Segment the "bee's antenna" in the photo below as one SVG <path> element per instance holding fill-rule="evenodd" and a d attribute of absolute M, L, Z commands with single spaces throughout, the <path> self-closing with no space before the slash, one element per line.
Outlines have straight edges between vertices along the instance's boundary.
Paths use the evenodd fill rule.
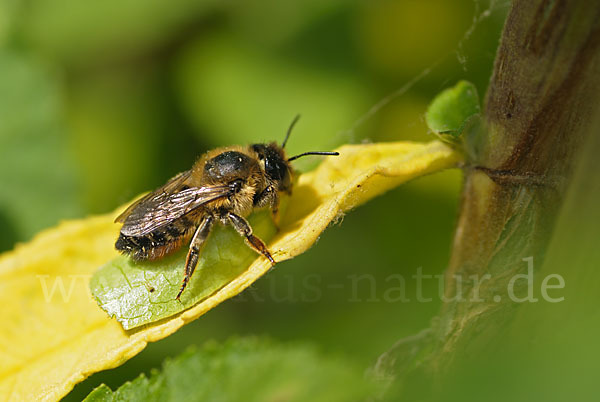
<path fill-rule="evenodd" d="M 281 146 L 282 149 L 286 147 L 285 146 L 292 131 L 295 125 L 299 119 L 300 118 L 300 114 L 297 114 L 293 120 L 289 128 L 288 129 L 286 136 Z"/>
<path fill-rule="evenodd" d="M 317 155 L 334 156 L 338 156 L 339 152 L 316 151 L 309 151 L 311 152 L 307 152 L 297 155 L 288 158 L 288 162 L 292 161 L 301 157 L 309 155 Z"/>

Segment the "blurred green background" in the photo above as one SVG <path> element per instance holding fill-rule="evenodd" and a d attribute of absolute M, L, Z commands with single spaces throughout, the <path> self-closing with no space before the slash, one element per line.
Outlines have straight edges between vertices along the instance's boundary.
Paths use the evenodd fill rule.
<path fill-rule="evenodd" d="M 363 141 L 432 140 L 422 117 L 428 102 L 443 89 L 464 78 L 474 82 L 483 96 L 489 80 L 500 30 L 510 2 L 466 0 L 391 0 L 353 1 L 331 0 L 261 0 L 221 2 L 206 0 L 80 2 L 73 0 L 2 1 L 0 8 L 0 251 L 11 249 L 18 242 L 28 240 L 40 230 L 63 220 L 108 212 L 142 192 L 158 186 L 177 172 L 188 169 L 199 154 L 217 146 L 276 140 L 281 141 L 295 113 L 303 114 L 287 147 L 291 154 Z M 217 308 L 169 338 L 152 345 L 120 368 L 97 374 L 76 387 L 68 399 L 78 400 L 102 381 L 114 388 L 194 343 L 200 344 L 209 339 L 223 340 L 234 334 L 266 334 L 276 339 L 308 341 L 327 353 L 342 354 L 367 368 L 398 339 L 426 327 L 439 308 L 437 281 L 427 281 L 424 294 L 434 300 L 424 304 L 414 300 L 415 281 L 407 281 L 407 302 L 383 301 L 385 292 L 399 284 L 389 276 L 398 273 L 409 279 L 421 266 L 424 274 L 442 274 L 448 258 L 460 186 L 460 174 L 456 171 L 440 173 L 403 186 L 350 213 L 342 222 L 328 229 L 314 248 L 296 259 L 281 264 L 247 292 Z M 299 170 L 311 169 L 315 161 L 299 161 Z M 369 110 L 391 94 L 390 101 L 370 114 Z M 356 276 L 370 276 L 354 285 Z"/>

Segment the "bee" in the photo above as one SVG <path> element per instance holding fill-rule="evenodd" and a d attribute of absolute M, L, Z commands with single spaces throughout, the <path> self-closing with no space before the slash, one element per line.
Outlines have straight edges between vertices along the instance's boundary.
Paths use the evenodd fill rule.
<path fill-rule="evenodd" d="M 290 162 L 306 155 L 339 155 L 339 152 L 311 151 L 287 158 L 284 149 L 293 128 L 299 119 L 299 115 L 292 122 L 280 147 L 276 142 L 218 148 L 208 152 L 198 159 L 190 170 L 178 174 L 161 187 L 129 206 L 115 221 L 123 224 L 115 246 L 118 251 L 138 261 L 159 259 L 174 252 L 189 242 L 189 248 L 186 259 L 183 282 L 175 300 L 179 300 L 196 268 L 202 248 L 215 223 L 232 226 L 246 241 L 247 245 L 265 257 L 274 265 L 275 261 L 264 242 L 253 234 L 252 228 L 245 217 L 258 208 L 269 208 L 276 223 L 280 194 L 291 194 L 294 171 Z"/>

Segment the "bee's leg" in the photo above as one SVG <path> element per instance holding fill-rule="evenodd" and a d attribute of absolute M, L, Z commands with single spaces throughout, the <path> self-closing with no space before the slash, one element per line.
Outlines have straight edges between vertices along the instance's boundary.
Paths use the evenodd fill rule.
<path fill-rule="evenodd" d="M 280 227 L 279 226 L 280 220 L 280 216 L 278 206 L 277 204 L 271 211 L 272 219 L 277 230 L 279 231 Z"/>
<path fill-rule="evenodd" d="M 255 197 L 254 204 L 255 207 L 259 207 L 269 206 L 271 209 L 272 218 L 275 225 L 279 231 L 279 196 L 277 192 L 273 187 L 269 186 L 259 194 Z"/>
<path fill-rule="evenodd" d="M 273 222 L 278 232 L 280 230 L 279 223 L 280 223 L 279 204 L 279 197 L 276 192 L 275 194 L 271 201 L 271 214 Z"/>
<path fill-rule="evenodd" d="M 182 285 L 175 300 L 179 300 L 189 281 L 197 265 L 201 248 L 204 242 L 208 236 L 212 227 L 214 217 L 207 215 L 201 222 L 196 231 L 189 246 L 189 251 L 187 255 L 185 266 L 184 277 Z"/>
<path fill-rule="evenodd" d="M 275 261 L 271 255 L 263 241 L 257 237 L 252 234 L 252 229 L 250 225 L 246 219 L 240 216 L 233 213 L 228 213 L 227 217 L 229 221 L 239 234 L 245 237 L 248 245 L 258 252 L 262 254 L 274 265 Z"/>

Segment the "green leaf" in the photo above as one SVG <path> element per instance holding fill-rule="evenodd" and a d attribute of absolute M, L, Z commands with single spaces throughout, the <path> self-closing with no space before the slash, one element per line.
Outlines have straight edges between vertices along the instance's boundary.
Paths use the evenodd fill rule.
<path fill-rule="evenodd" d="M 363 400 L 375 390 L 374 385 L 366 381 L 361 369 L 349 362 L 338 358 L 322 357 L 312 347 L 305 345 L 283 345 L 263 339 L 249 338 L 231 340 L 222 345 L 210 342 L 201 349 L 191 348 L 176 358 L 165 362 L 162 371 L 153 370 L 149 377 L 142 375 L 114 391 L 102 384 L 88 395 L 85 402 L 132 401 L 293 401 L 352 401 Z"/>
<path fill-rule="evenodd" d="M 442 91 L 430 104 L 426 113 L 426 120 L 427 124 L 432 131 L 445 142 L 454 143 L 458 143 L 461 137 L 474 120 L 478 120 L 480 112 L 479 97 L 475 86 L 471 83 L 467 81 L 460 81 L 453 87 Z"/>
<path fill-rule="evenodd" d="M 114 246 L 121 226 L 113 222 L 123 208 L 112 213 L 60 224 L 39 234 L 32 240 L 0 256 L 0 314 L 4 319 L 0 329 L 0 345 L 9 345 L 12 352 L 0 358 L 0 400 L 58 400 L 69 392 L 74 385 L 93 373 L 120 365 L 140 352 L 149 343 L 165 338 L 221 303 L 239 294 L 272 269 L 271 264 L 262 256 L 249 249 L 239 239 L 223 240 L 223 244 L 232 251 L 222 251 L 220 239 L 213 239 L 216 248 L 225 254 L 232 252 L 249 253 L 255 259 L 248 265 L 240 265 L 242 273 L 202 301 L 182 312 L 134 330 L 124 331 L 121 324 L 107 315 L 90 295 L 90 279 L 99 266 L 118 256 Z M 302 254 L 315 244 L 326 228 L 342 215 L 373 198 L 414 178 L 455 166 L 461 162 L 463 155 L 437 140 L 427 144 L 408 142 L 350 145 L 339 148 L 340 157 L 326 159 L 313 171 L 298 176 L 293 194 L 288 200 L 286 210 L 282 213 L 277 234 L 269 241 L 270 220 L 257 216 L 251 219 L 259 235 L 263 236 L 274 258 L 278 263 Z M 206 272 L 199 270 L 192 280 L 199 283 L 209 280 Z M 148 278 L 154 278 L 162 271 L 149 269 Z M 160 308 L 160 304 L 149 304 L 149 308 Z M 228 276 L 233 267 L 225 267 Z M 182 278 L 173 273 L 174 281 Z M 260 228 L 263 223 L 267 225 L 266 230 Z"/>
<path fill-rule="evenodd" d="M 197 268 L 179 302 L 176 298 L 183 276 L 186 254 L 185 247 L 172 256 L 152 262 L 136 262 L 125 256 L 117 257 L 96 271 L 90 282 L 90 287 L 92 294 L 102 309 L 119 321 L 126 330 L 134 328 L 170 317 L 202 302 L 210 308 L 212 298 L 215 302 L 220 296 L 233 297 L 267 271 L 270 267 L 265 258 L 243 244 L 242 238 L 230 228 L 217 226 L 203 249 Z M 250 221 L 256 234 L 265 241 L 276 261 L 285 259 L 281 251 L 293 249 L 295 244 L 300 245 L 294 253 L 299 254 L 315 242 L 317 233 L 325 228 L 347 201 L 353 206 L 368 193 L 374 195 L 383 191 L 375 187 L 367 186 L 367 181 L 374 180 L 381 174 L 391 177 L 398 175 L 400 181 L 405 181 L 412 175 L 422 174 L 441 162 L 446 166 L 457 161 L 457 153 L 449 152 L 449 147 L 435 141 L 429 144 L 409 143 L 389 143 L 373 146 L 347 146 L 339 149 L 340 157 L 328 159 L 315 171 L 298 177 L 294 193 L 285 209 L 281 211 L 280 230 L 277 234 L 277 242 L 271 242 L 275 235 L 276 231 L 267 211 L 251 216 Z M 305 217 L 308 209 L 319 216 L 318 221 L 306 226 L 311 235 L 304 238 L 297 234 L 299 226 L 293 223 L 298 215 Z M 334 200 L 335 210 L 323 205 L 331 196 Z M 322 202 L 323 210 L 313 209 Z M 397 172 L 384 166 L 399 167 Z"/>
<path fill-rule="evenodd" d="M 119 256 L 106 264 L 96 271 L 90 282 L 90 288 L 99 305 L 111 316 L 115 317 L 127 330 L 166 318 L 182 311 L 196 304 L 209 296 L 240 275 L 259 255 L 244 244 L 244 240 L 233 228 L 216 225 L 202 251 L 202 255 L 194 274 L 181 298 L 181 302 L 175 299 L 183 279 L 187 251 L 186 247 L 171 256 L 153 262 L 136 262 L 125 256 Z M 256 235 L 266 242 L 270 241 L 276 232 L 268 211 L 262 211 L 249 217 L 249 221 Z"/>

